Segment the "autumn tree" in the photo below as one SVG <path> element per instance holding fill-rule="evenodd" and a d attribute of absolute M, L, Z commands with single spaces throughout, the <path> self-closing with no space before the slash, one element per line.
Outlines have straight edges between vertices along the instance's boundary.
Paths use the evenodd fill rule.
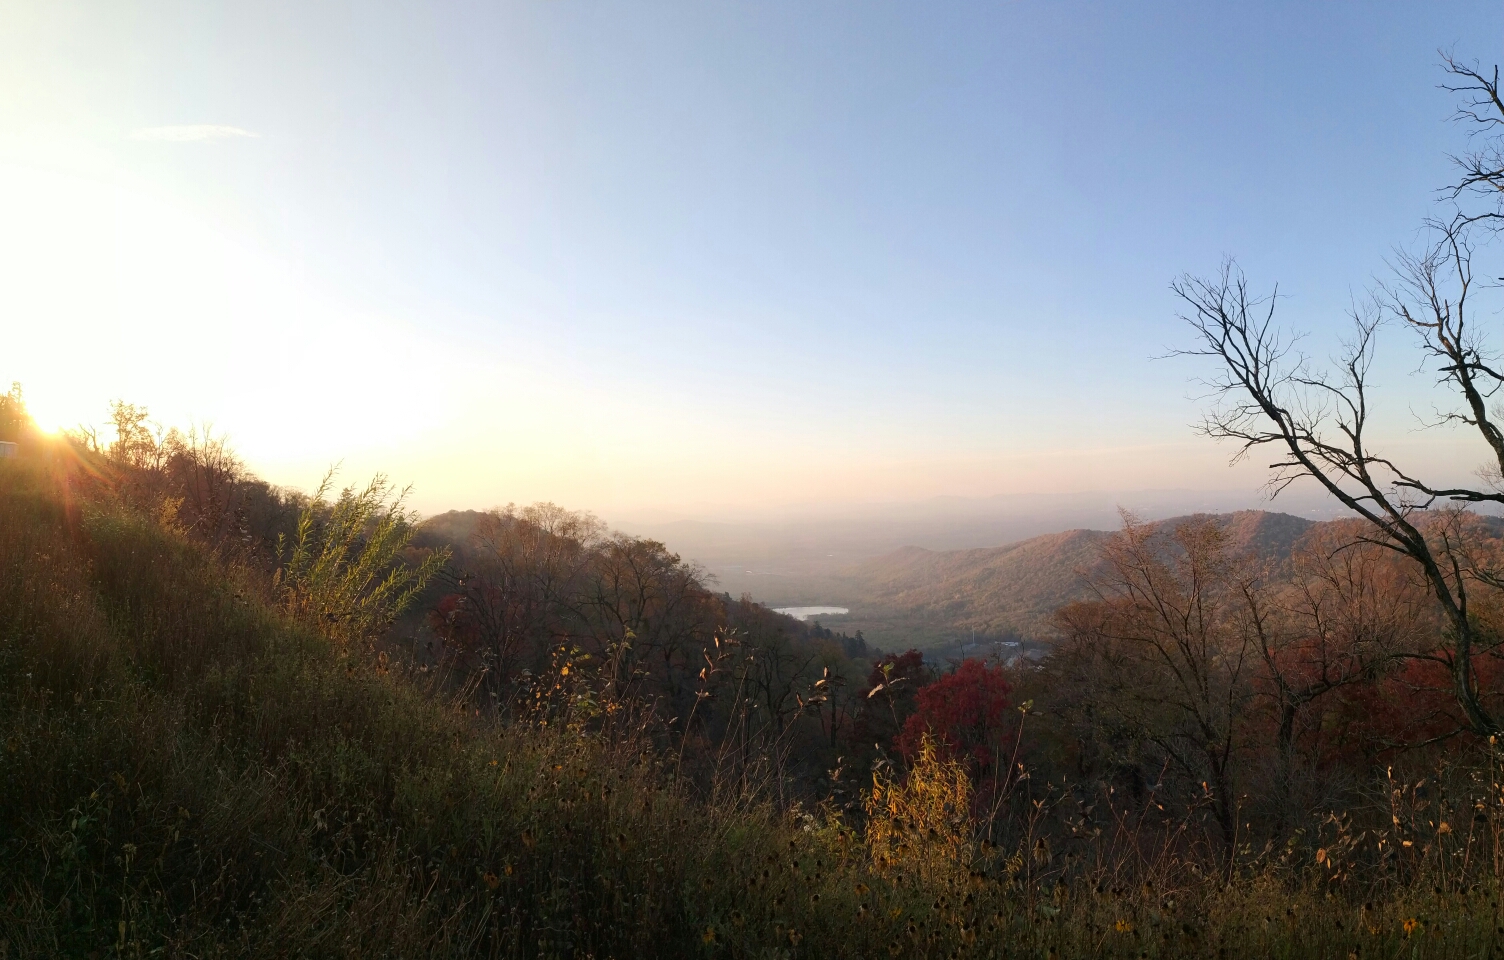
<path fill-rule="evenodd" d="M 147 470 L 159 468 L 165 453 L 164 446 L 165 432 L 161 426 L 150 419 L 148 408 L 116 399 L 110 403 L 110 423 L 115 432 L 115 438 L 110 444 L 107 451 L 112 460 L 121 465 Z"/>
<path fill-rule="evenodd" d="M 1191 518 L 1170 528 L 1144 524 L 1125 514 L 1123 529 L 1105 545 L 1106 572 L 1092 584 L 1098 599 L 1066 607 L 1057 615 L 1064 634 L 1063 666 L 1075 676 L 1075 722 L 1093 732 L 1104 726 L 1119 743 L 1151 745 L 1166 766 L 1189 784 L 1204 784 L 1217 821 L 1224 858 L 1230 862 L 1236 836 L 1237 772 L 1253 692 L 1250 673 L 1256 656 L 1256 621 L 1265 614 L 1260 577 L 1230 551 L 1226 533 L 1211 517 Z"/>
<path fill-rule="evenodd" d="M 1276 743 L 1285 776 L 1289 776 L 1298 738 L 1305 732 L 1318 732 L 1323 717 L 1319 709 L 1330 695 L 1360 685 L 1371 685 L 1415 651 L 1428 648 L 1438 629 L 1423 583 L 1391 552 L 1362 538 L 1363 527 L 1352 521 L 1321 527 L 1296 548 L 1282 623 L 1266 618 L 1256 624 L 1262 667 L 1262 683 L 1275 705 Z"/>
<path fill-rule="evenodd" d="M 550 646 L 585 628 L 583 609 L 587 582 L 586 572 L 605 526 L 592 515 L 569 511 L 547 502 L 518 510 L 514 505 L 481 514 L 462 549 L 463 563 L 449 577 L 451 588 L 429 617 L 431 625 L 452 650 L 469 660 L 473 668 L 483 671 L 482 686 L 500 698 L 524 665 L 542 666 Z"/>
<path fill-rule="evenodd" d="M 616 651 L 621 668 L 639 677 L 652 695 L 663 699 L 669 717 L 685 717 L 696 693 L 695 682 L 716 629 L 719 606 L 704 585 L 704 572 L 667 549 L 661 542 L 618 534 L 600 540 L 585 573 L 586 585 L 581 604 L 601 653 Z"/>
<path fill-rule="evenodd" d="M 174 428 L 159 439 L 153 438 L 155 463 L 164 485 L 163 495 L 172 497 L 180 523 L 204 542 L 223 547 L 234 539 L 249 540 L 250 534 L 244 502 L 249 491 L 247 470 L 223 434 L 216 434 L 210 424 L 193 424 L 185 432 Z"/>
<path fill-rule="evenodd" d="M 1012 688 L 1001 665 L 989 665 L 978 659 L 962 660 L 955 671 L 945 674 L 916 692 L 916 711 L 908 717 L 896 742 L 897 749 L 908 759 L 916 758 L 926 737 L 930 738 L 942 757 L 962 760 L 974 774 L 986 776 L 1007 765 L 1006 738 L 1016 729 L 1011 702 Z"/>

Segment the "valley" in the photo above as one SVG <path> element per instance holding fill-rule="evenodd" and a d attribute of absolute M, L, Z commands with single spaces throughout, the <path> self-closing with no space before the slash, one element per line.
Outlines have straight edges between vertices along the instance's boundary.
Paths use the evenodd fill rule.
<path fill-rule="evenodd" d="M 1051 616 L 1062 605 L 1091 596 L 1090 579 L 1102 570 L 1101 548 L 1118 524 L 1096 515 L 1102 526 L 1043 533 L 999 545 L 961 549 L 931 549 L 906 544 L 874 554 L 883 535 L 874 531 L 865 539 L 814 534 L 786 544 L 781 554 L 747 536 L 717 538 L 707 524 L 678 537 L 673 527 L 666 531 L 665 546 L 700 564 L 716 579 L 716 586 L 735 597 L 745 593 L 757 601 L 778 608 L 844 607 L 847 613 L 817 612 L 809 618 L 824 626 L 853 635 L 858 631 L 883 650 L 913 646 L 941 655 L 959 655 L 967 645 L 1022 641 L 1028 647 L 1048 644 L 1054 633 Z M 1248 550 L 1265 562 L 1283 564 L 1301 537 L 1323 522 L 1280 512 L 1246 510 L 1217 514 L 1235 550 Z M 942 544 L 947 537 L 933 528 L 907 530 L 893 523 L 889 539 L 914 531 Z M 1173 527 L 1193 514 L 1154 520 L 1156 526 Z M 725 554 L 739 552 L 748 560 L 730 563 Z M 1011 528 L 1000 522 L 990 529 L 1004 535 Z M 986 536 L 986 528 L 971 535 Z"/>

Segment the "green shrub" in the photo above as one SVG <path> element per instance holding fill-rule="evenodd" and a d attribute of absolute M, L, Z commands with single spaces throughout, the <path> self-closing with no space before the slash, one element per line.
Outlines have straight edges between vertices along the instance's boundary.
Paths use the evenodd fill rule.
<path fill-rule="evenodd" d="M 365 488 L 345 487 L 332 505 L 327 500 L 333 477 L 331 470 L 299 515 L 296 533 L 290 544 L 278 540 L 277 555 L 286 560 L 277 572 L 273 588 L 292 612 L 317 624 L 326 636 L 345 643 L 375 639 L 405 610 L 449 557 L 448 550 L 433 551 L 414 568 L 399 561 L 415 532 L 416 516 L 404 506 L 408 490 L 397 491 L 379 474 Z"/>

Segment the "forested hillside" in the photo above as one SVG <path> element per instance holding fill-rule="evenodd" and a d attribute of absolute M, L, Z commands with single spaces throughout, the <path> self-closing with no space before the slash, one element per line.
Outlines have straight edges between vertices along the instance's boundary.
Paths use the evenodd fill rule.
<path fill-rule="evenodd" d="M 837 621 L 845 630 L 861 630 L 875 642 L 894 646 L 951 647 L 975 633 L 977 640 L 1017 639 L 1046 643 L 1055 638 L 1054 612 L 1065 604 L 1091 596 L 1091 582 L 1103 572 L 1102 546 L 1113 536 L 1113 531 L 1071 530 L 986 549 L 937 552 L 910 546 L 860 565 L 826 582 L 828 602 L 849 606 L 852 614 Z M 1318 524 L 1279 512 L 1245 511 L 1215 516 L 1217 524 L 1226 530 L 1232 548 L 1278 568 L 1287 563 L 1297 543 Z M 1149 527 L 1169 530 L 1196 517 L 1181 517 L 1153 522 Z"/>
<path fill-rule="evenodd" d="M 860 642 L 716 593 L 661 544 L 611 533 L 593 518 L 548 504 L 448 516 L 424 529 L 385 482 L 296 496 L 255 481 L 221 442 L 143 429 L 144 411 L 117 404 L 114 439 L 41 437 L 20 418 L 21 457 L 0 462 L 0 839 L 0 947 L 9 956 L 692 956 L 773 957 L 1486 955 L 1495 943 L 1504 828 L 1496 746 L 1472 730 L 1446 675 L 1447 634 L 1405 561 L 1338 524 L 1306 528 L 1279 516 L 1196 517 L 1096 536 L 1092 598 L 1056 612 L 1057 647 L 1037 665 L 928 664 L 917 651 L 878 655 Z M 1482 558 L 1498 541 L 1488 521 L 1440 513 L 1428 529 Z M 1497 646 L 1477 660 L 1485 710 L 1499 709 Z M 1499 614 L 1480 604 L 1480 630 Z"/>

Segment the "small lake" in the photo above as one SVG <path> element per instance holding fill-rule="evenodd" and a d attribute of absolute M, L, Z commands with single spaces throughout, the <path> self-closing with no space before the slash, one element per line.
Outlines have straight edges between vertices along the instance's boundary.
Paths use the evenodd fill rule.
<path fill-rule="evenodd" d="M 813 616 L 836 616 L 849 614 L 849 608 L 833 606 L 798 606 L 796 607 L 775 608 L 775 612 L 791 616 L 802 621 L 807 620 Z"/>

